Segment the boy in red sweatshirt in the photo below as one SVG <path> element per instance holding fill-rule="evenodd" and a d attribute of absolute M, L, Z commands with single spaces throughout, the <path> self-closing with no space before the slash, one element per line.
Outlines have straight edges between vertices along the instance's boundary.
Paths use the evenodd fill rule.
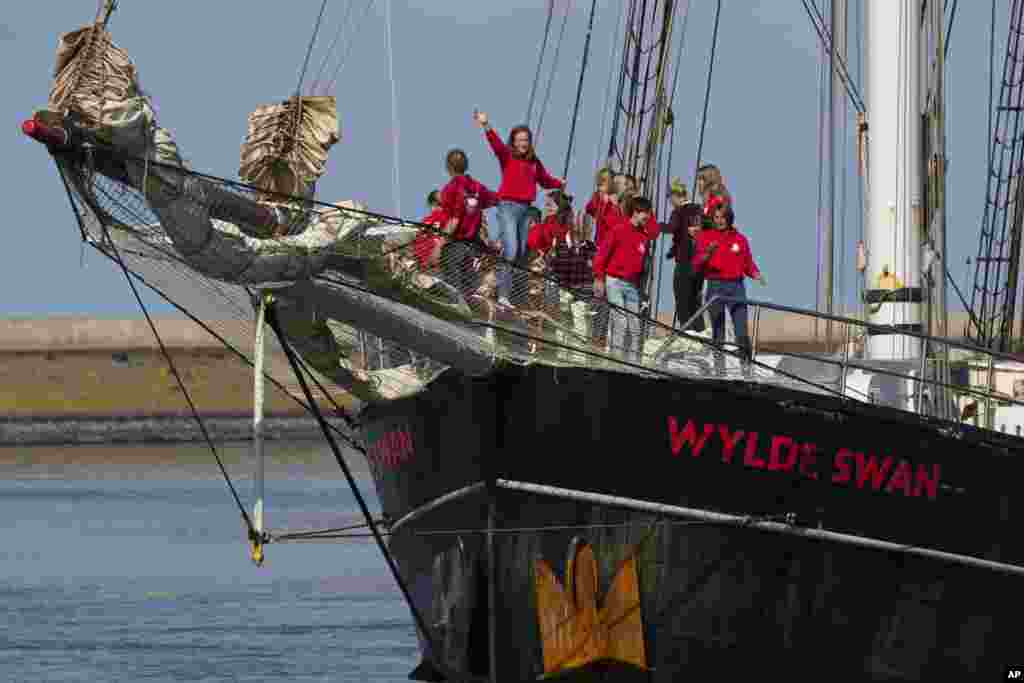
<path fill-rule="evenodd" d="M 748 240 L 734 226 L 735 215 L 729 204 L 721 204 L 713 212 L 714 229 L 701 230 L 697 235 L 695 252 L 692 263 L 695 271 L 703 274 L 707 284 L 705 296 L 708 302 L 717 296 L 728 297 L 739 300 L 714 304 L 707 309 L 711 318 L 714 342 L 720 349 L 725 337 L 725 323 L 724 316 L 726 307 L 733 321 L 736 342 L 745 358 L 749 361 L 751 349 L 747 323 L 747 306 L 742 300 L 746 298 L 744 278 L 749 277 L 758 280 L 763 287 L 767 282 L 754 262 Z M 719 352 L 715 354 L 716 368 L 721 372 L 724 368 L 724 360 Z"/>
<path fill-rule="evenodd" d="M 539 184 L 544 189 L 562 189 L 565 184 L 564 180 L 551 176 L 537 157 L 532 144 L 532 133 L 527 126 L 517 126 L 511 130 L 507 143 L 503 142 L 489 124 L 488 116 L 484 112 L 474 111 L 474 118 L 485 132 L 486 138 L 501 166 L 502 178 L 497 194 L 498 198 L 496 236 L 503 244 L 503 258 L 522 266 L 527 254 L 528 227 L 526 218 L 528 209 L 536 199 L 536 188 Z M 497 285 L 499 305 L 512 306 L 513 272 L 507 265 L 499 269 Z M 526 274 L 524 269 L 516 279 L 517 304 L 526 298 Z"/>
<path fill-rule="evenodd" d="M 605 297 L 614 308 L 609 320 L 611 345 L 612 350 L 620 350 L 629 359 L 639 361 L 640 351 L 640 317 L 641 289 L 649 242 L 658 236 L 657 224 L 653 233 L 649 227 L 653 213 L 651 201 L 644 197 L 636 197 L 630 203 L 631 215 L 611 227 L 598 249 L 593 265 L 595 294 L 599 297 Z M 630 339 L 628 348 L 625 343 L 627 330 Z"/>
<path fill-rule="evenodd" d="M 439 257 L 444 238 L 439 232 L 422 229 L 413 241 L 413 251 L 421 269 L 428 271 L 433 270 L 438 265 Z M 438 191 L 434 190 L 427 195 L 427 204 L 431 212 L 420 222 L 426 225 L 434 227 L 439 231 L 445 231 L 451 223 L 449 216 L 440 206 L 440 196 Z"/>
<path fill-rule="evenodd" d="M 451 179 L 440 192 L 440 207 L 451 220 L 450 228 L 451 238 L 443 248 L 441 259 L 444 279 L 467 296 L 476 289 L 475 272 L 472 267 L 473 249 L 472 242 L 478 239 L 484 209 L 497 205 L 497 195 L 468 174 L 468 157 L 462 149 L 452 149 L 446 154 L 445 167 Z"/>

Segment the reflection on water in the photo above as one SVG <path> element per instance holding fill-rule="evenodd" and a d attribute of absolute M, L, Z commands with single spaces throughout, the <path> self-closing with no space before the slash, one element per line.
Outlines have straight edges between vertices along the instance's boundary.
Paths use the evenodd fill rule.
<path fill-rule="evenodd" d="M 207 449 L 196 446 L 1 449 L 0 463 L 0 597 L 5 607 L 0 630 L 0 670 L 5 680 L 277 681 L 402 680 L 416 664 L 414 628 L 375 544 L 359 541 L 270 545 L 262 569 L 250 563 L 240 515 Z M 360 512 L 329 450 L 320 444 L 270 444 L 267 453 L 267 517 L 270 528 L 295 530 L 344 525 L 356 521 Z M 244 502 L 251 506 L 251 464 L 246 446 L 224 448 L 225 462 Z M 379 511 L 362 461 L 350 459 L 373 512 Z"/>

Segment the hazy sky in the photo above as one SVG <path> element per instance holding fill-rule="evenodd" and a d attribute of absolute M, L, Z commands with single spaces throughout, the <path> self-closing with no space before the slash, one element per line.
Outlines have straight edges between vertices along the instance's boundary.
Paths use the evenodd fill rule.
<path fill-rule="evenodd" d="M 817 40 L 799 0 L 725 0 L 703 159 L 721 166 L 736 202 L 737 222 L 747 234 L 770 287 L 749 286 L 750 296 L 810 308 L 815 303 L 818 186 L 817 117 L 819 58 Z M 320 4 L 319 0 L 280 2 L 123 0 L 110 25 L 116 42 L 128 50 L 157 109 L 161 124 L 173 131 L 184 154 L 197 169 L 234 179 L 247 116 L 256 106 L 292 95 Z M 471 173 L 494 189 L 499 181 L 499 168 L 470 115 L 476 105 L 488 112 L 501 133 L 524 120 L 539 53 L 547 6 L 545 0 L 393 0 L 394 67 L 398 100 L 401 209 L 409 219 L 423 216 L 426 193 L 444 182 L 443 154 L 454 145 L 467 149 Z M 47 102 L 58 36 L 92 20 L 96 2 L 80 0 L 43 7 L 37 3 L 7 3 L 0 27 L 0 59 L 5 65 L 5 94 L 0 103 L 9 132 L 0 138 L 6 207 L 4 247 L 0 260 L 0 300 L 5 315 L 87 314 L 134 317 L 139 313 L 118 269 L 100 256 L 87 254 L 83 265 L 74 219 L 53 164 L 43 148 L 21 135 L 18 124 Z M 332 73 L 350 48 L 335 86 L 342 131 L 318 195 L 327 202 L 355 197 L 381 213 L 393 213 L 391 104 L 385 46 L 384 0 L 376 0 L 367 12 L 367 0 L 329 0 L 307 78 L 315 76 L 340 26 L 342 34 L 324 72 Z M 960 3 L 948 67 L 949 263 L 961 288 L 974 277 L 964 261 L 976 255 L 983 202 L 987 126 L 989 2 Z M 715 2 L 693 0 L 689 17 L 677 96 L 673 174 L 691 179 L 695 159 Z M 599 0 L 569 186 L 581 201 L 589 194 L 597 151 L 608 144 L 599 138 L 618 0 Z M 548 63 L 566 5 L 570 13 L 553 90 L 540 135 L 539 155 L 557 175 L 562 172 L 590 2 L 558 0 Z M 860 235 L 856 176 L 850 175 L 847 195 L 845 300 L 855 301 L 854 246 Z M 1001 73 L 1008 0 L 998 4 L 996 70 Z M 862 2 L 850 0 L 853 32 Z M 661 306 L 672 302 L 667 270 Z M 172 310 L 148 296 L 162 315 Z M 850 57 L 854 80 L 859 80 L 856 57 Z"/>

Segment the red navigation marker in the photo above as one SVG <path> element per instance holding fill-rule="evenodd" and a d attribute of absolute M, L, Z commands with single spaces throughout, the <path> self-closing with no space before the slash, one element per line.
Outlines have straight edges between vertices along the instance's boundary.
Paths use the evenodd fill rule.
<path fill-rule="evenodd" d="M 49 146 L 63 146 L 67 144 L 68 140 L 68 134 L 63 128 L 47 126 L 34 119 L 30 119 L 23 122 L 21 127 L 24 134 L 40 142 Z"/>

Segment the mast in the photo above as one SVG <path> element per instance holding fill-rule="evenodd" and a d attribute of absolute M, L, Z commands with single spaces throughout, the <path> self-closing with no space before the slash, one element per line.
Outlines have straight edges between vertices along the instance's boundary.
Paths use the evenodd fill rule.
<path fill-rule="evenodd" d="M 824 303 L 825 313 L 834 316 L 834 275 L 836 196 L 836 179 L 845 177 L 843 165 L 844 160 L 838 151 L 841 141 L 837 140 L 836 129 L 839 122 L 845 122 L 847 114 L 845 87 L 841 77 L 839 65 L 847 63 L 847 0 L 832 0 L 831 15 L 831 51 L 830 55 L 831 67 L 829 122 L 828 127 L 828 155 L 830 167 L 829 184 L 829 202 L 823 244 L 823 278 L 821 299 Z M 831 345 L 831 321 L 826 321 L 826 342 Z"/>
<path fill-rule="evenodd" d="M 867 264 L 865 293 L 869 324 L 896 326 L 911 331 L 921 332 L 921 224 L 923 212 L 921 175 L 920 58 L 920 0 L 865 0 L 866 89 L 869 133 L 868 178 L 868 206 L 865 218 Z M 919 358 L 922 350 L 919 340 L 899 334 L 874 334 L 870 333 L 865 348 L 869 359 L 876 360 L 908 360 Z"/>

